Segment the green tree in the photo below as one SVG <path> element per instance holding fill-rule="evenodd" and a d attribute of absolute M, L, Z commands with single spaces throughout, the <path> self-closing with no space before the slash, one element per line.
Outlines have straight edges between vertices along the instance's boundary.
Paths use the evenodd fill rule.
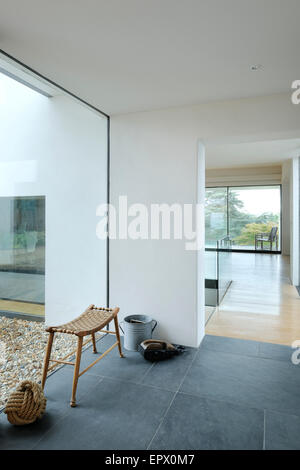
<path fill-rule="evenodd" d="M 279 215 L 273 213 L 267 212 L 257 216 L 244 211 L 244 205 L 243 201 L 239 199 L 237 191 L 231 190 L 228 191 L 229 234 L 227 234 L 227 188 L 210 188 L 206 189 L 205 216 L 206 240 L 207 244 L 215 243 L 218 240 L 229 235 L 235 244 L 240 245 L 245 245 L 254 246 L 255 234 L 262 232 L 269 232 L 274 225 L 279 226 Z"/>
<path fill-rule="evenodd" d="M 206 188 L 205 213 L 206 241 L 216 241 L 227 236 L 227 188 Z M 228 200 L 230 211 L 230 216 L 234 218 L 239 218 L 242 213 L 241 210 L 244 206 L 244 202 L 240 200 L 235 192 L 229 191 Z"/>
<path fill-rule="evenodd" d="M 247 245 L 248 246 L 253 246 L 255 243 L 255 235 L 258 233 L 269 233 L 271 230 L 273 226 L 277 225 L 277 224 L 271 221 L 267 223 L 251 223 L 246 225 L 241 231 L 240 235 L 234 238 L 234 240 L 235 244 L 243 246 Z M 276 215 L 272 213 L 272 216 L 276 217 Z"/>
<path fill-rule="evenodd" d="M 274 225 L 278 225 L 279 223 L 279 214 L 275 214 L 268 212 L 266 212 L 257 217 L 256 220 L 257 223 L 265 223 L 274 222 Z"/>

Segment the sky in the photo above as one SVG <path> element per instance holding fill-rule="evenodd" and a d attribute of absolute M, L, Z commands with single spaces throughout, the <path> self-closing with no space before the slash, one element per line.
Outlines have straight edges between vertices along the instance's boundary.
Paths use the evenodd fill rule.
<path fill-rule="evenodd" d="M 265 187 L 263 188 L 247 188 L 243 189 L 239 188 L 234 190 L 237 194 L 238 198 L 243 201 L 244 205 L 243 210 L 254 215 L 259 215 L 265 212 L 271 212 L 276 214 L 280 214 L 280 187 Z"/>

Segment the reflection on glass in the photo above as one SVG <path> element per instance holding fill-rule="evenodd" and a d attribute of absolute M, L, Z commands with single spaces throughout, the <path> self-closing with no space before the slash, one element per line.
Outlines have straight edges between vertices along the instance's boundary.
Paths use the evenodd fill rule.
<path fill-rule="evenodd" d="M 226 237 L 218 241 L 218 251 L 217 255 L 218 265 L 218 303 L 220 304 L 226 293 L 232 281 L 232 262 L 231 241 L 229 237 Z"/>
<path fill-rule="evenodd" d="M 221 239 L 227 236 L 227 188 L 223 188 L 206 188 L 205 213 L 206 246 L 215 246 L 217 240 Z"/>
<path fill-rule="evenodd" d="M 210 306 L 214 307 L 218 305 L 218 258 L 217 243 L 213 244 L 213 242 L 211 242 L 210 246 L 205 249 L 205 256 L 204 260 L 205 264 L 205 306 Z"/>
<path fill-rule="evenodd" d="M 0 197 L 0 204 L 0 310 L 17 311 L 23 312 L 22 303 L 33 304 L 44 304 L 45 298 L 45 196 L 31 196 L 29 197 Z M 32 313 L 42 314 L 41 309 L 37 311 L 33 308 Z M 27 306 L 26 311 L 30 313 L 30 306 Z"/>
<path fill-rule="evenodd" d="M 205 305 L 214 307 L 220 304 L 230 285 L 232 280 L 232 271 L 231 266 L 232 262 L 231 245 L 229 237 L 225 237 L 217 241 L 213 247 L 213 243 L 205 249 Z"/>

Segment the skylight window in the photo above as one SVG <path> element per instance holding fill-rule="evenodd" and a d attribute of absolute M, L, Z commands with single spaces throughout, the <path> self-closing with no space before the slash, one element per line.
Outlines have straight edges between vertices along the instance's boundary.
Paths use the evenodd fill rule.
<path fill-rule="evenodd" d="M 49 98 L 62 93 L 53 86 L 53 88 L 51 85 L 36 74 L 23 66 L 12 60 L 0 53 L 0 73 L 5 75 L 24 85 L 38 93 L 43 95 Z"/>

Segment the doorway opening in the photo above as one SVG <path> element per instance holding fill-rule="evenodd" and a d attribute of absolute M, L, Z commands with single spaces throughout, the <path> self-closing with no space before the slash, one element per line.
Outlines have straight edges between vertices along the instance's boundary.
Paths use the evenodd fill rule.
<path fill-rule="evenodd" d="M 298 266 L 294 261 L 298 254 L 298 240 L 295 234 L 298 223 L 298 193 L 299 177 L 294 162 L 300 142 L 300 138 L 287 140 L 272 140 L 259 142 L 206 144 L 205 238 L 205 276 L 206 334 L 280 344 L 291 345 L 300 327 L 298 311 L 299 297 L 296 287 L 297 276 L 292 274 Z"/>

